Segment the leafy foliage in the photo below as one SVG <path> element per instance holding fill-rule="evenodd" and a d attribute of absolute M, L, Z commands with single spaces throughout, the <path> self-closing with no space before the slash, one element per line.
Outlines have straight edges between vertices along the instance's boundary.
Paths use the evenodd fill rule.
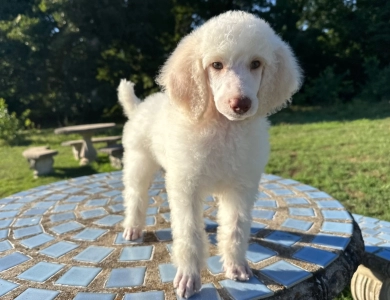
<path fill-rule="evenodd" d="M 10 111 L 20 114 L 27 109 L 31 110 L 31 118 L 35 123 L 45 125 L 89 122 L 122 119 L 122 114 L 117 104 L 116 89 L 120 78 L 128 78 L 135 82 L 138 95 L 145 96 L 158 90 L 154 80 L 160 67 L 182 37 L 211 17 L 228 10 L 239 9 L 254 13 L 265 19 L 294 49 L 305 73 L 305 84 L 295 100 L 304 104 L 328 104 L 349 102 L 356 98 L 366 101 L 388 100 L 388 83 L 390 64 L 390 2 L 385 0 L 361 0 L 357 1 L 341 0 L 198 0 L 102 0 L 96 1 L 80 0 L 76 1 L 60 0 L 3 0 L 0 9 L 0 97 L 7 99 Z"/>

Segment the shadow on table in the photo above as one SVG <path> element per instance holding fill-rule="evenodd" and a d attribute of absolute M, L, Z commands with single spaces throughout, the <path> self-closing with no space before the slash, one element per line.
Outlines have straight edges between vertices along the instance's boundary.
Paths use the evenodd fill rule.
<path fill-rule="evenodd" d="M 55 167 L 54 170 L 55 172 L 48 175 L 48 176 L 63 179 L 67 179 L 76 177 L 92 175 L 97 173 L 96 169 L 89 165 L 85 165 L 87 166 L 71 167 Z"/>

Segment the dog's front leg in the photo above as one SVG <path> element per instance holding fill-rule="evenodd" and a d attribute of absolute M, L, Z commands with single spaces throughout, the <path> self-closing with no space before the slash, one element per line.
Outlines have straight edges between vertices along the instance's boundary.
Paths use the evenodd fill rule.
<path fill-rule="evenodd" d="M 177 183 L 172 185 L 167 179 L 167 189 L 171 212 L 171 222 L 173 237 L 172 257 L 174 263 L 178 269 L 174 281 L 174 287 L 177 288 L 177 294 L 181 297 L 189 298 L 192 295 L 200 290 L 201 286 L 201 282 L 200 273 L 205 264 L 205 261 L 208 250 L 207 246 L 208 244 L 204 228 L 203 213 L 203 200 L 198 193 L 194 191 L 187 185 L 187 189 Z"/>
<path fill-rule="evenodd" d="M 218 230 L 218 247 L 222 259 L 226 277 L 231 279 L 244 281 L 249 279 L 253 274 L 246 260 L 246 251 L 248 246 L 248 242 L 250 234 L 251 216 L 251 211 L 255 198 L 256 190 L 250 191 L 251 190 L 239 191 L 232 190 L 217 196 L 219 201 L 218 216 L 218 221 L 219 225 Z"/>

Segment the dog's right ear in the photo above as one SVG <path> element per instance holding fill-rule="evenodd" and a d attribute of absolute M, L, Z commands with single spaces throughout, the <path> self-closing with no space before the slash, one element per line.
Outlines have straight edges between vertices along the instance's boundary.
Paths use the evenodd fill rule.
<path fill-rule="evenodd" d="M 206 108 L 208 99 L 208 91 L 206 73 L 203 68 L 200 55 L 198 54 L 199 42 L 194 34 L 190 34 L 182 40 L 163 66 L 156 81 L 168 95 L 173 103 L 188 113 L 195 119 L 199 119 L 203 114 Z"/>

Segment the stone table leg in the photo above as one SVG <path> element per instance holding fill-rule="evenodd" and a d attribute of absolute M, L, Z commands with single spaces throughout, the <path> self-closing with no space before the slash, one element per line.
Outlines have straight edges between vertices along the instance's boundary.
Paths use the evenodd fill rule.
<path fill-rule="evenodd" d="M 83 137 L 83 143 L 82 148 L 80 152 L 80 165 L 85 165 L 91 162 L 96 160 L 97 154 L 97 153 L 91 141 L 92 133 L 88 134 L 84 134 Z"/>
<path fill-rule="evenodd" d="M 354 300 L 385 300 L 390 299 L 390 279 L 383 275 L 377 272 L 371 270 L 363 265 L 360 265 L 354 274 L 351 283 L 351 292 Z"/>

